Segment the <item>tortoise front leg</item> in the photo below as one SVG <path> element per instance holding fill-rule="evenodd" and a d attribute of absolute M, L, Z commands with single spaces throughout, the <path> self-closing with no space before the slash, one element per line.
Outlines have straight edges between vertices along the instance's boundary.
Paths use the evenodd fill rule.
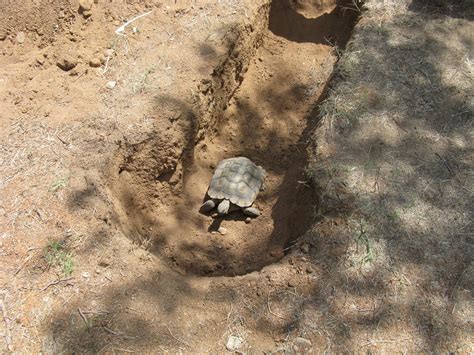
<path fill-rule="evenodd" d="M 230 201 L 225 199 L 217 206 L 218 215 L 224 215 L 228 214 L 230 206 Z"/>
<path fill-rule="evenodd" d="M 215 209 L 216 203 L 211 199 L 209 200 L 208 200 L 204 203 L 203 204 L 200 209 L 202 211 L 200 212 L 206 213 L 210 212 L 214 207 Z"/>

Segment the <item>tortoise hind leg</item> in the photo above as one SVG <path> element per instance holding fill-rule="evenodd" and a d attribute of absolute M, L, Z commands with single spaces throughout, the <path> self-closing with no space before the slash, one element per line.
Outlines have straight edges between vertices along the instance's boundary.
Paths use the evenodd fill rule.
<path fill-rule="evenodd" d="M 204 203 L 203 204 L 200 209 L 201 212 L 206 213 L 210 212 L 216 205 L 216 203 L 211 199 L 209 200 L 208 200 Z"/>
<path fill-rule="evenodd" d="M 257 217 L 261 215 L 261 214 L 260 210 L 255 207 L 245 207 L 247 208 L 243 208 L 242 210 L 244 214 L 250 217 Z"/>

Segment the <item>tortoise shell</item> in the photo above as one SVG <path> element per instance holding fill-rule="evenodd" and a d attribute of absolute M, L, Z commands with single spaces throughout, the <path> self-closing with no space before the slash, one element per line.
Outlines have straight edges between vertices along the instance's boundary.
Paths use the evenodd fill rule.
<path fill-rule="evenodd" d="M 208 191 L 209 197 L 213 199 L 226 199 L 238 206 L 243 207 L 248 207 L 252 205 L 258 194 L 265 178 L 265 170 L 261 167 L 256 165 L 249 159 L 245 157 L 238 157 L 221 160 L 217 167 L 212 178 Z"/>

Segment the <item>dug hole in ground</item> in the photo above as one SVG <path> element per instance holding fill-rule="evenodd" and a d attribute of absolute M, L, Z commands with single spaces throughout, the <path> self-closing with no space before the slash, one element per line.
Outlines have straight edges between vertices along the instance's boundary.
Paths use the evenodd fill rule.
<path fill-rule="evenodd" d="M 472 181 L 472 48 L 472 9 L 467 2 L 380 1 L 273 0 L 159 4 L 151 1 L 28 1 L 21 6 L 0 0 L 0 99 L 0 176 L 1 328 L 5 352 L 231 352 L 472 351 Z M 199 212 L 216 165 L 224 158 L 246 156 L 266 170 L 266 188 L 254 202 L 263 215 L 249 221 L 239 212 L 216 218 Z"/>

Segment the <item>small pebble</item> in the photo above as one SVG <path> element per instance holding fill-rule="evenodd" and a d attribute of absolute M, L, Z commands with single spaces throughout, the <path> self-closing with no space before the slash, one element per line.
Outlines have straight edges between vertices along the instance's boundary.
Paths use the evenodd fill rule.
<path fill-rule="evenodd" d="M 93 58 L 89 61 L 89 65 L 92 67 L 99 67 L 101 66 L 101 62 L 100 58 L 95 57 Z"/>
<path fill-rule="evenodd" d="M 4 30 L 0 29 L 0 41 L 4 41 L 7 37 L 7 32 Z"/>
<path fill-rule="evenodd" d="M 79 0 L 79 3 L 80 9 L 85 10 L 91 10 L 92 6 L 94 2 L 93 0 Z"/>
<path fill-rule="evenodd" d="M 302 347 L 310 347 L 312 346 L 312 342 L 309 340 L 305 338 L 301 337 L 296 337 L 294 341 L 294 344 Z"/>
<path fill-rule="evenodd" d="M 296 285 L 294 280 L 289 280 L 288 282 L 288 286 L 291 287 L 295 287 Z"/>
<path fill-rule="evenodd" d="M 226 235 L 227 233 L 227 229 L 224 227 L 220 227 L 219 226 L 218 231 L 221 235 Z"/>
<path fill-rule="evenodd" d="M 275 258 L 282 258 L 284 256 L 284 252 L 282 248 L 277 246 L 272 246 L 269 251 L 270 255 L 271 256 Z"/>
<path fill-rule="evenodd" d="M 58 67 L 65 71 L 68 71 L 76 67 L 77 63 L 78 63 L 76 58 L 71 55 L 66 54 L 59 59 L 58 59 L 57 63 L 56 63 Z"/>
<path fill-rule="evenodd" d="M 90 273 L 88 272 L 83 272 L 82 275 L 83 278 L 90 278 Z"/>
<path fill-rule="evenodd" d="M 16 37 L 16 41 L 21 44 L 25 42 L 26 37 L 25 33 L 22 31 L 18 32 L 18 33 Z"/>
<path fill-rule="evenodd" d="M 252 220 L 250 217 L 248 217 L 245 219 L 245 223 L 247 224 L 250 224 Z"/>
<path fill-rule="evenodd" d="M 45 62 L 45 58 L 43 56 L 39 56 L 36 58 L 36 62 L 41 65 L 43 65 Z"/>
<path fill-rule="evenodd" d="M 310 246 L 307 244 L 303 244 L 300 248 L 302 252 L 307 253 L 309 253 L 310 249 Z"/>
<path fill-rule="evenodd" d="M 92 16 L 92 11 L 88 10 L 86 10 L 82 12 L 83 17 L 87 19 L 88 18 Z"/>
<path fill-rule="evenodd" d="M 230 335 L 226 344 L 226 347 L 228 351 L 234 351 L 238 350 L 241 346 L 243 342 L 243 339 L 237 336 L 235 336 L 231 335 L 231 337 Z"/>
<path fill-rule="evenodd" d="M 111 264 L 107 261 L 103 260 L 101 261 L 100 261 L 98 265 L 102 267 L 107 267 Z"/>
<path fill-rule="evenodd" d="M 109 89 L 114 89 L 116 85 L 116 81 L 112 81 L 114 80 L 107 82 L 106 87 Z"/>
<path fill-rule="evenodd" d="M 114 53 L 114 49 L 110 48 L 109 48 L 105 50 L 104 51 L 104 56 L 107 57 L 112 57 Z"/>

